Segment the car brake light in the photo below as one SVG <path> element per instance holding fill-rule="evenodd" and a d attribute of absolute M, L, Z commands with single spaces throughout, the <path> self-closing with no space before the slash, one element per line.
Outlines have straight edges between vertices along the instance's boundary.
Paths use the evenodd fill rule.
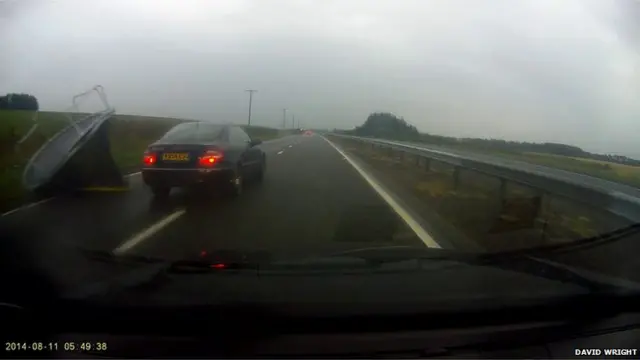
<path fill-rule="evenodd" d="M 143 157 L 143 163 L 148 166 L 154 165 L 156 162 L 156 154 L 154 153 L 145 153 Z"/>
<path fill-rule="evenodd" d="M 219 152 L 212 150 L 207 150 L 199 159 L 199 165 L 202 166 L 206 167 L 210 167 L 217 163 L 218 162 L 223 158 L 223 154 Z"/>
<path fill-rule="evenodd" d="M 226 268 L 226 264 L 222 263 L 218 263 L 210 265 L 211 268 L 221 269 Z"/>

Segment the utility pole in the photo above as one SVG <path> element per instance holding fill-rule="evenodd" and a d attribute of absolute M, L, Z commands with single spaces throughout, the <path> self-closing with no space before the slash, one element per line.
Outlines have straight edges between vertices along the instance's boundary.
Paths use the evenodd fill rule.
<path fill-rule="evenodd" d="M 248 122 L 249 127 L 251 124 L 251 119 L 252 101 L 252 97 L 254 92 L 257 92 L 257 90 L 252 90 L 246 90 L 246 92 L 249 92 L 249 105 Z"/>
<path fill-rule="evenodd" d="M 292 128 L 295 128 L 295 114 L 292 114 Z"/>
<path fill-rule="evenodd" d="M 283 129 L 287 128 L 286 127 L 286 114 L 287 110 L 285 107 L 283 110 Z"/>

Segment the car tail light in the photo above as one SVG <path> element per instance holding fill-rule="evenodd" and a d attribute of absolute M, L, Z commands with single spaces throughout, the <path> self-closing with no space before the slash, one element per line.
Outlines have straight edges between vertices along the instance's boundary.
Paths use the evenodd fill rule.
<path fill-rule="evenodd" d="M 151 166 L 155 164 L 157 160 L 157 158 L 156 153 L 150 152 L 145 152 L 143 156 L 143 161 L 144 165 L 149 166 Z"/>
<path fill-rule="evenodd" d="M 207 150 L 199 159 L 199 165 L 205 167 L 210 167 L 217 163 L 223 158 L 223 154 L 217 151 L 213 150 Z"/>

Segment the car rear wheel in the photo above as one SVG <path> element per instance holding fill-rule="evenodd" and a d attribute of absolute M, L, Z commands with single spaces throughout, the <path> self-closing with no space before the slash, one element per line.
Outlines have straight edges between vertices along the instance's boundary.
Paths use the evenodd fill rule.
<path fill-rule="evenodd" d="M 155 197 L 167 197 L 169 194 L 171 189 L 169 188 L 171 187 L 155 186 L 151 186 L 151 190 Z"/>
<path fill-rule="evenodd" d="M 240 166 L 234 172 L 231 177 L 228 192 L 231 197 L 236 197 L 242 194 L 244 186 L 244 178 Z"/>
<path fill-rule="evenodd" d="M 264 179 L 264 175 L 266 170 L 266 158 L 263 157 L 256 177 L 259 182 L 260 182 Z"/>

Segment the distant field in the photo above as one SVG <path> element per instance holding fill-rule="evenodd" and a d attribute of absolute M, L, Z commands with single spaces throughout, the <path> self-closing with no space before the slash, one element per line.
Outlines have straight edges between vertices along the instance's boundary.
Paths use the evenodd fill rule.
<path fill-rule="evenodd" d="M 21 184 L 21 178 L 24 167 L 34 152 L 49 138 L 68 124 L 66 114 L 57 112 L 38 112 L 37 117 L 38 129 L 19 147 L 15 147 L 16 142 L 28 132 L 33 123 L 32 119 L 35 113 L 28 111 L 1 110 L 0 115 L 0 212 L 14 207 L 27 200 L 27 195 Z M 124 173 L 135 171 L 139 164 L 141 155 L 147 145 L 156 140 L 171 127 L 185 120 L 169 118 L 151 117 L 127 115 L 117 115 L 111 120 L 110 129 L 111 151 L 116 163 Z M 287 134 L 281 130 L 264 127 L 243 127 L 254 138 L 264 140 L 275 138 Z"/>
<path fill-rule="evenodd" d="M 478 152 L 499 157 L 503 157 L 564 170 L 583 174 L 640 188 L 640 167 L 625 165 L 585 158 L 569 157 L 542 153 L 526 152 L 495 151 L 465 146 L 449 146 L 453 149 Z"/>
<path fill-rule="evenodd" d="M 616 182 L 623 183 L 632 186 L 640 188 L 640 167 L 620 164 L 592 159 L 568 157 L 550 154 L 534 153 L 513 154 L 515 158 L 534 163 L 593 176 Z"/>
<path fill-rule="evenodd" d="M 581 158 L 572 157 L 572 159 L 584 162 L 594 163 L 598 164 L 607 165 L 612 167 L 614 172 L 619 176 L 624 177 L 640 177 L 640 166 L 636 166 L 621 164 L 605 161 L 593 159 Z"/>

